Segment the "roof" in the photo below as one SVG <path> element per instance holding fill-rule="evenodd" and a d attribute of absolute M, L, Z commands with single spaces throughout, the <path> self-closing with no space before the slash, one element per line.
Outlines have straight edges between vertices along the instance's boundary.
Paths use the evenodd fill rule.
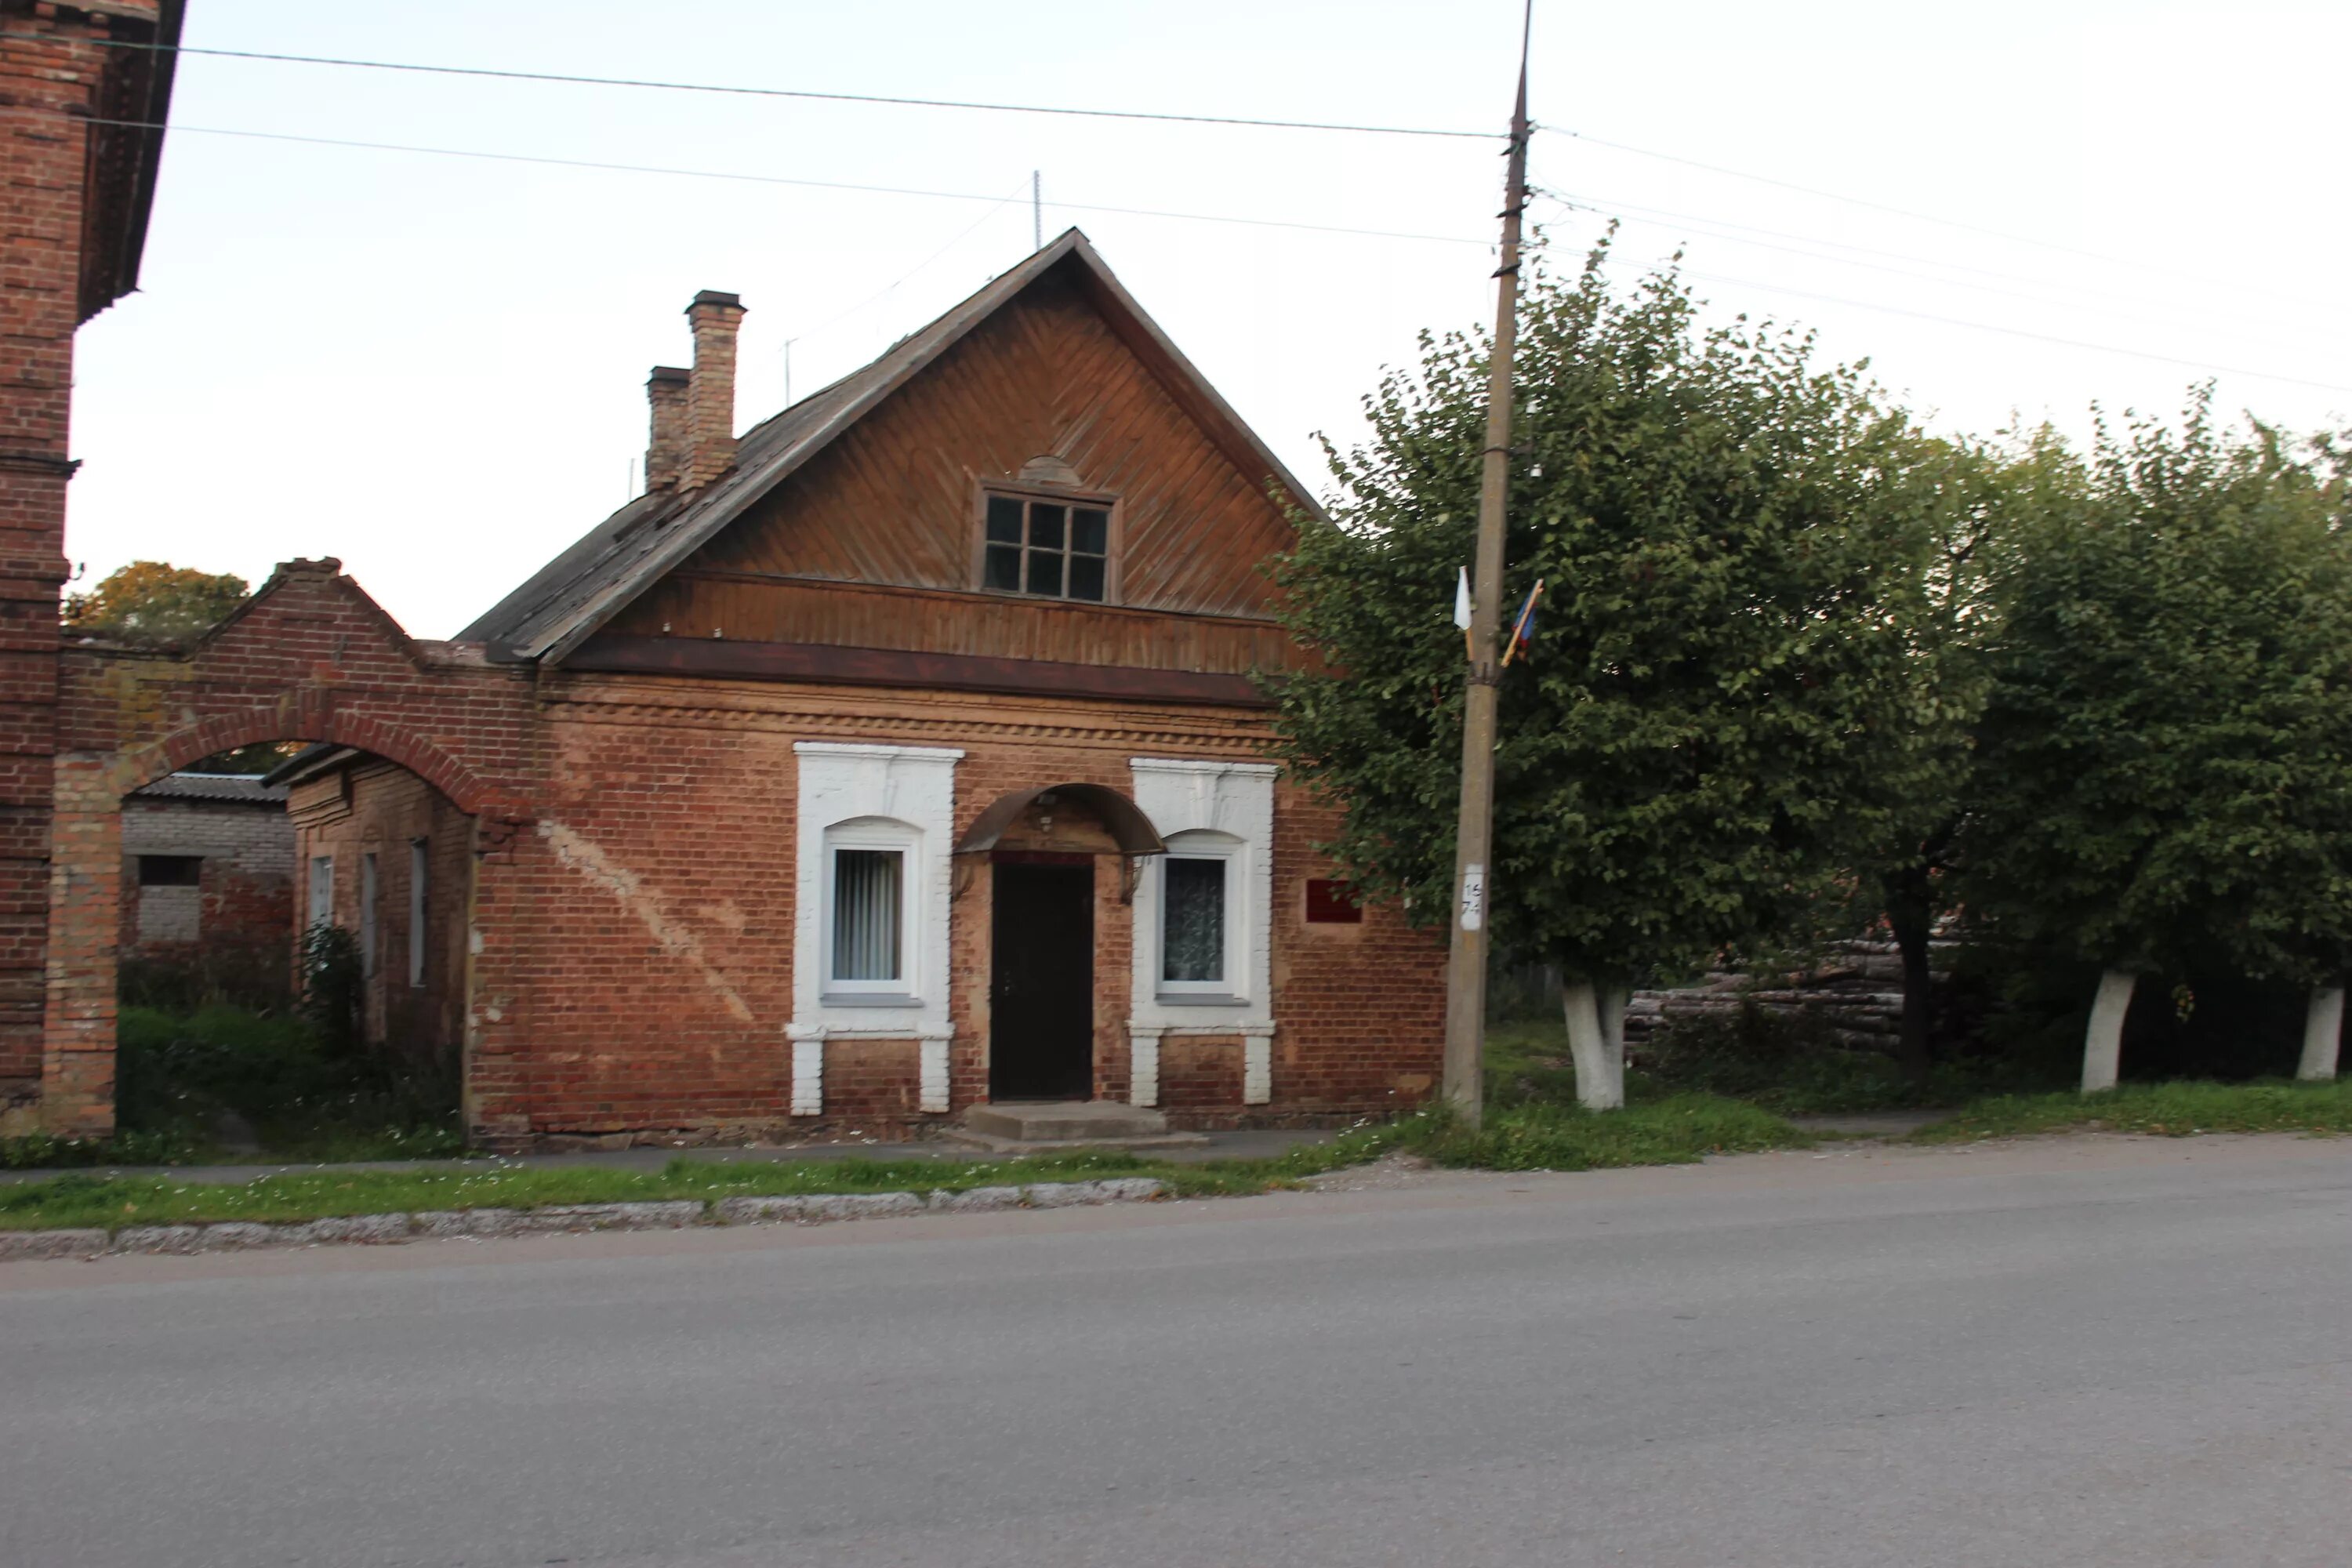
<path fill-rule="evenodd" d="M 458 640 L 488 643 L 492 658 L 558 663 L 602 625 L 694 553 L 875 406 L 1032 284 L 1059 266 L 1076 268 L 1105 316 L 1145 349 L 1192 414 L 1238 460 L 1281 483 L 1303 508 L 1315 509 L 1309 491 L 1300 485 L 1118 283 L 1083 233 L 1074 227 L 866 366 L 790 405 L 741 437 L 732 470 L 698 489 L 650 491 L 621 508 L 461 632 Z"/>
<path fill-rule="evenodd" d="M 131 793 L 133 798 L 237 805 L 283 805 L 289 796 L 285 787 L 266 783 L 263 774 L 218 774 L 178 771 Z"/>
<path fill-rule="evenodd" d="M 84 321 L 136 289 L 163 150 L 184 11 L 184 0 L 159 0 L 155 22 L 148 28 L 134 16 L 115 16 L 110 36 L 130 47 L 111 49 L 99 86 L 85 174 L 85 202 L 90 223 L 81 259 L 78 319 Z"/>
<path fill-rule="evenodd" d="M 291 786 L 304 782 L 333 768 L 363 758 L 367 753 L 330 742 L 310 743 L 261 778 L 265 784 L 278 787 L 282 794 Z"/>

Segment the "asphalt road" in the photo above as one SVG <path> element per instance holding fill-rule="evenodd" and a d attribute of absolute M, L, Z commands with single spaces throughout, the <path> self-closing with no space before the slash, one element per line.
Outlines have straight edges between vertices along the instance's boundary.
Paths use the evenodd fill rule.
<path fill-rule="evenodd" d="M 2339 1565 L 2352 1560 L 2352 1142 L 2077 1140 L 1943 1153 L 1759 1156 L 1696 1169 L 1536 1177 L 1443 1177 L 1391 1190 L 841 1226 L 0 1266 L 0 1561 L 9 1564 L 635 1564 L 1198 1565 Z"/>

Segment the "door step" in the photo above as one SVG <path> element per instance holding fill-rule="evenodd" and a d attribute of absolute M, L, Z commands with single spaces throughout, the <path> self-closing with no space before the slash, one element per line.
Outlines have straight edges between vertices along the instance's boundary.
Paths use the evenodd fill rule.
<path fill-rule="evenodd" d="M 1085 1147 L 1158 1148 L 1197 1147 L 1209 1142 L 1202 1134 L 1171 1131 L 1161 1112 L 1113 1101 L 997 1102 L 973 1106 L 965 1114 L 963 1127 L 947 1130 L 950 1136 L 1004 1153 Z"/>

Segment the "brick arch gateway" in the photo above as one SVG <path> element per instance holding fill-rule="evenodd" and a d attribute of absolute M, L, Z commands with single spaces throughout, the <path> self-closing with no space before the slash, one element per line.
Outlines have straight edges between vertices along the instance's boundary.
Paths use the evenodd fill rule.
<path fill-rule="evenodd" d="M 54 765 L 47 967 L 39 1021 L 0 1052 L 0 1100 L 16 1127 L 30 1121 L 60 1136 L 101 1137 L 112 1131 L 118 952 L 123 859 L 121 806 L 126 795 L 210 754 L 273 740 L 332 743 L 394 763 L 423 780 L 470 819 L 475 880 L 466 906 L 480 906 L 480 863 L 507 850 L 530 816 L 528 682 L 512 668 L 489 665 L 474 647 L 413 640 L 331 560 L 285 563 L 236 614 L 189 648 L 154 649 L 89 641 L 68 644 L 61 658 L 59 731 Z M 464 975 L 467 1057 L 476 1045 L 471 995 L 478 979 L 469 961 Z"/>

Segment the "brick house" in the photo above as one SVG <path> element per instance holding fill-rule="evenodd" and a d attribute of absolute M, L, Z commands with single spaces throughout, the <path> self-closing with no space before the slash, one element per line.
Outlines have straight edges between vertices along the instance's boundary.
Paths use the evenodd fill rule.
<path fill-rule="evenodd" d="M 202 963 L 206 958 L 250 961 L 286 973 L 294 912 L 295 833 L 287 815 L 288 790 L 252 775 L 176 773 L 138 791 L 126 800 L 123 812 L 123 956 L 153 963 Z"/>
<path fill-rule="evenodd" d="M 460 1029 L 466 1119 L 486 1144 L 768 1135 L 824 1128 L 893 1136 L 999 1101 L 1109 1100 L 1188 1126 L 1353 1117 L 1415 1103 L 1433 1088 L 1441 1053 L 1444 945 L 1387 907 L 1354 905 L 1313 849 L 1333 817 L 1269 760 L 1268 709 L 1251 676 L 1299 657 L 1271 616 L 1264 560 L 1285 547 L 1307 495 L 1072 230 L 860 371 L 735 435 L 736 297 L 706 291 L 689 305 L 694 364 L 651 373 L 647 487 L 448 643 L 411 640 L 331 562 L 289 563 L 230 620 L 187 650 L 72 649 L 65 671 L 73 718 L 60 754 L 45 1121 L 59 1129 L 102 1131 L 110 1112 L 116 853 L 123 795 L 197 756 L 266 739 L 317 742 L 293 784 L 305 906 L 365 934 L 387 1026 L 396 1006 Z M 425 907 L 408 878 L 423 844 Z"/>

